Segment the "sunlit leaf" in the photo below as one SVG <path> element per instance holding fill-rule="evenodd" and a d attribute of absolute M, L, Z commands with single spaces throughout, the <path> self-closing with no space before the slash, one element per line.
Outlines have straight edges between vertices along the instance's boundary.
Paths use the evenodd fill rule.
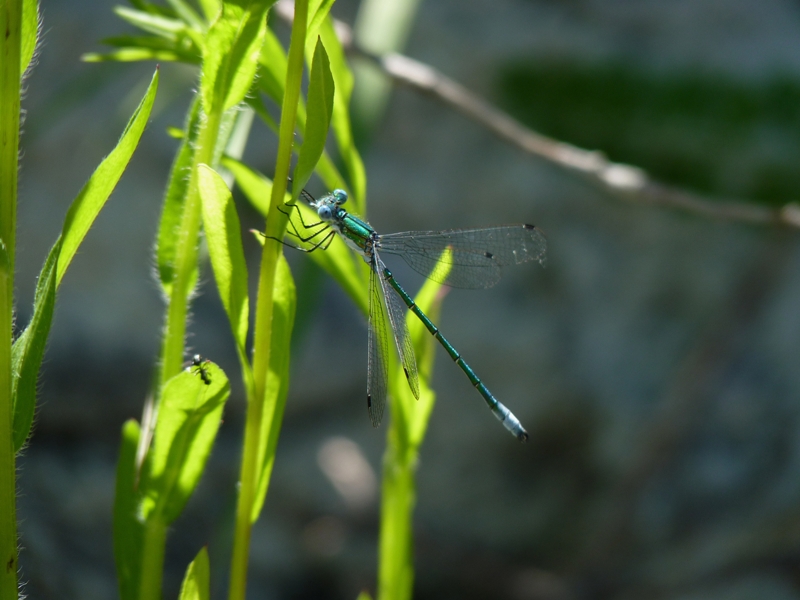
<path fill-rule="evenodd" d="M 307 117 L 305 125 L 303 142 L 294 174 L 292 189 L 292 194 L 294 201 L 298 198 L 301 190 L 308 181 L 324 149 L 333 108 L 334 94 L 334 85 L 326 52 L 322 42 L 318 40 L 316 46 L 309 79 Z"/>
<path fill-rule="evenodd" d="M 306 55 L 307 59 L 311 59 L 312 52 L 314 52 L 317 38 L 319 33 L 319 29 L 326 19 L 335 0 L 310 0 L 309 5 L 309 18 L 307 30 L 306 49 Z"/>
<path fill-rule="evenodd" d="M 53 317 L 57 285 L 57 266 L 62 245 L 60 236 L 49 253 L 40 273 L 35 294 L 33 315 L 29 324 L 13 344 L 12 351 L 12 382 L 14 451 L 18 451 L 23 445 L 29 434 L 35 411 L 37 381 Z"/>
<path fill-rule="evenodd" d="M 146 48 L 133 48 L 124 48 L 106 53 L 87 53 L 81 56 L 81 60 L 88 63 L 111 62 L 135 62 L 151 60 L 162 62 L 196 62 L 190 55 L 184 54 L 180 54 L 172 50 L 161 50 Z"/>
<path fill-rule="evenodd" d="M 179 600 L 209 600 L 210 594 L 210 569 L 207 548 L 203 547 L 189 566 L 182 584 L 180 593 Z"/>
<path fill-rule="evenodd" d="M 183 371 L 168 381 L 162 390 L 152 447 L 148 454 L 140 487 L 142 495 L 141 514 L 145 520 L 157 519 L 169 524 L 178 516 L 198 483 L 203 471 L 218 429 L 224 404 L 230 393 L 230 385 L 223 371 L 213 363 L 207 362 L 202 366 L 210 383 L 205 382 L 195 366 Z"/>
<path fill-rule="evenodd" d="M 251 522 L 255 522 L 263 506 L 270 479 L 289 386 L 289 376 L 290 344 L 296 309 L 296 291 L 294 281 L 285 257 L 281 254 L 277 265 L 273 295 L 274 300 L 269 372 L 267 379 L 267 387 L 264 399 L 264 415 L 260 434 L 257 461 L 258 480 L 251 515 Z"/>
<path fill-rule="evenodd" d="M 258 66 L 258 61 L 266 33 L 266 14 L 274 0 L 239 0 L 223 2 L 223 11 L 209 29 L 206 42 L 201 85 L 204 107 L 207 113 L 226 110 L 240 103 L 250 88 Z"/>
<path fill-rule="evenodd" d="M 329 247 L 325 250 L 320 249 L 308 254 L 312 259 L 335 279 L 365 315 L 367 311 L 367 294 L 366 289 L 367 268 L 365 263 L 356 257 L 339 238 L 333 239 Z M 266 217 L 272 186 L 272 181 L 240 162 L 225 157 L 222 164 L 233 173 L 236 182 L 252 205 Z M 306 224 L 318 223 L 319 218 L 314 211 L 301 202 L 292 211 L 292 221 L 302 233 L 303 228 L 297 213 L 299 210 Z M 288 236 L 286 242 L 299 244 L 298 239 Z"/>
<path fill-rule="evenodd" d="M 334 29 L 332 19 L 327 18 L 320 28 L 320 35 L 327 51 L 335 86 L 335 94 L 332 121 L 332 127 L 335 134 L 340 154 L 345 165 L 350 185 L 349 189 L 357 213 L 365 216 L 366 186 L 366 174 L 362 160 L 354 142 L 350 117 L 349 108 L 353 85 L 353 76 L 347 63 L 344 51 Z"/>
<path fill-rule="evenodd" d="M 118 182 L 137 146 L 147 124 L 154 101 L 158 84 L 158 71 L 157 69 L 142 100 L 129 121 L 116 147 L 100 164 L 74 200 L 69 208 L 62 231 L 62 246 L 58 262 L 57 283 L 61 280 L 81 242 Z"/>
<path fill-rule="evenodd" d="M 175 12 L 183 21 L 192 27 L 200 31 L 205 30 L 205 24 L 203 20 L 193 7 L 189 3 L 184 0 L 166 0 Z"/>
<path fill-rule="evenodd" d="M 438 342 L 416 315 L 411 311 L 407 311 L 406 320 L 417 361 L 420 391 L 419 400 L 415 399 L 409 388 L 405 376 L 399 366 L 395 371 L 395 375 L 392 381 L 394 400 L 392 418 L 402 420 L 407 438 L 400 442 L 411 447 L 416 447 L 422 442 L 436 397 L 435 393 L 430 385 Z M 414 299 L 415 304 L 434 322 L 438 320 L 442 301 L 448 288 L 428 278 Z M 437 268 L 442 270 L 445 277 L 451 265 L 445 256 Z"/>
<path fill-rule="evenodd" d="M 202 9 L 206 19 L 209 22 L 211 22 L 217 18 L 221 9 L 222 5 L 221 0 L 197 0 Z"/>
<path fill-rule="evenodd" d="M 243 367 L 248 369 L 248 364 L 245 345 L 248 331 L 249 304 L 248 297 L 247 268 L 242 244 L 240 224 L 232 196 L 224 180 L 212 169 L 206 165 L 201 164 L 198 169 L 198 179 L 204 227 L 210 257 L 218 290 L 228 317 Z"/>
<path fill-rule="evenodd" d="M 34 54 L 37 42 L 39 21 L 38 6 L 38 0 L 23 0 L 22 7 L 22 22 L 20 55 L 21 63 L 20 73 L 23 75 L 30 64 Z"/>
<path fill-rule="evenodd" d="M 114 12 L 124 20 L 137 27 L 145 31 L 173 40 L 177 39 L 179 33 L 183 32 L 187 29 L 187 25 L 179 19 L 165 17 L 152 13 L 120 6 L 114 7 Z"/>

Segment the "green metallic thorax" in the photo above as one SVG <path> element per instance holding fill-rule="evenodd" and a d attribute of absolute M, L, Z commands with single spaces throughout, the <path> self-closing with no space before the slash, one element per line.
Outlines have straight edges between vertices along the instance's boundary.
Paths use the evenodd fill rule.
<path fill-rule="evenodd" d="M 346 239 L 349 244 L 356 250 L 363 254 L 372 251 L 370 247 L 375 237 L 375 231 L 368 223 L 340 209 L 341 213 L 337 217 L 335 223 L 340 232 Z"/>

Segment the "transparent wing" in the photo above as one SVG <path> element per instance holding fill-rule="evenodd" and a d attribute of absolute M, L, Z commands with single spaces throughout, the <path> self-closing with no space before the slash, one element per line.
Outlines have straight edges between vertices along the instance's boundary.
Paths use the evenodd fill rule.
<path fill-rule="evenodd" d="M 374 257 L 376 276 L 379 277 L 387 307 L 390 321 L 398 352 L 410 389 L 417 400 L 420 394 L 416 361 L 412 343 L 406 323 L 407 306 L 385 278 L 383 274 L 385 266 L 376 252 Z"/>
<path fill-rule="evenodd" d="M 458 288 L 487 288 L 496 284 L 500 279 L 503 266 L 537 260 L 543 265 L 545 260 L 546 240 L 544 234 L 536 226 L 519 224 L 515 225 L 484 228 L 432 231 L 402 232 L 378 236 L 380 251 L 401 256 L 412 269 L 432 280 Z M 448 246 L 452 251 L 448 266 L 439 262 L 443 252 Z"/>
<path fill-rule="evenodd" d="M 388 379 L 387 362 L 389 344 L 386 323 L 388 317 L 384 301 L 380 275 L 373 268 L 370 273 L 369 292 L 368 356 L 368 369 L 367 400 L 368 412 L 373 426 L 378 427 L 382 419 L 387 393 L 387 383 Z"/>

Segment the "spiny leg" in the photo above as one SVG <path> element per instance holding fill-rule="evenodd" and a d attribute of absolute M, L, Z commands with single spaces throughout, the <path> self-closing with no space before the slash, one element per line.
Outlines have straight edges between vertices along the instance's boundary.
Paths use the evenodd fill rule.
<path fill-rule="evenodd" d="M 283 210 L 277 206 L 277 210 L 288 217 L 288 221 L 294 230 L 294 232 L 290 232 L 288 233 L 304 242 L 306 242 L 312 239 L 322 231 L 324 231 L 326 228 L 319 230 L 308 238 L 303 238 L 294 222 L 291 218 L 291 213 Z M 326 222 L 321 220 L 316 223 L 308 225 L 304 221 L 301 210 L 297 212 L 304 230 L 310 230 L 315 227 L 326 224 Z M 296 204 L 284 204 L 292 209 L 296 208 Z"/>
<path fill-rule="evenodd" d="M 306 248 L 294 245 L 272 236 L 268 236 L 262 232 L 255 230 L 251 230 L 267 239 L 276 241 L 287 247 L 303 252 L 309 253 L 319 249 L 326 250 L 329 246 L 335 236 L 335 231 L 331 231 L 319 242 L 315 244 L 310 248 Z M 317 233 L 319 233 L 331 228 L 326 228 Z"/>

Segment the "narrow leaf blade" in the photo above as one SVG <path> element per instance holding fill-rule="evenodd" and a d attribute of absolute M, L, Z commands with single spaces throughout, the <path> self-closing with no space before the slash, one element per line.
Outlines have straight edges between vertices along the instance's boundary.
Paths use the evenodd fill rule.
<path fill-rule="evenodd" d="M 24 74 L 31 62 L 34 54 L 37 42 L 39 21 L 38 4 L 38 0 L 23 0 L 22 11 L 21 49 L 20 54 L 21 63 L 20 73 Z"/>
<path fill-rule="evenodd" d="M 184 22 L 179 19 L 167 17 L 140 10 L 118 6 L 113 10 L 119 17 L 142 30 L 170 39 L 177 39 L 178 34 L 185 33 L 187 26 Z"/>
<path fill-rule="evenodd" d="M 12 346 L 12 373 L 13 427 L 14 450 L 19 451 L 29 434 L 35 412 L 36 398 L 36 385 L 54 313 L 57 284 L 57 266 L 62 245 L 60 236 L 49 253 L 40 273 L 35 294 L 33 315 L 31 321 Z"/>
<path fill-rule="evenodd" d="M 101 163 L 73 201 L 67 214 L 62 232 L 62 247 L 58 263 L 57 284 L 61 280 L 80 244 L 121 177 L 145 129 L 156 95 L 159 74 L 157 69 L 142 100 L 129 121 L 116 147 Z"/>
<path fill-rule="evenodd" d="M 203 224 L 215 278 L 222 302 L 228 316 L 233 334 L 241 355 L 245 355 L 245 346 L 248 328 L 248 317 L 249 313 L 247 271 L 241 236 L 241 227 L 231 193 L 222 177 L 207 165 L 201 164 L 198 168 L 198 180 L 202 206 Z"/>
<path fill-rule="evenodd" d="M 203 102 L 207 114 L 216 111 L 222 112 L 240 103 L 250 88 L 258 66 L 259 57 L 266 33 L 266 13 L 275 0 L 236 0 L 224 2 L 222 11 L 209 30 L 206 42 L 202 78 Z"/>
<path fill-rule="evenodd" d="M 335 86 L 335 96 L 332 120 L 332 124 L 340 154 L 347 170 L 347 175 L 350 185 L 349 189 L 358 213 L 365 214 L 366 188 L 366 174 L 363 162 L 354 142 L 349 109 L 353 86 L 353 75 L 347 63 L 344 50 L 335 32 L 332 19 L 327 18 L 320 28 L 320 36 L 327 50 Z"/>
<path fill-rule="evenodd" d="M 354 255 L 340 239 L 334 239 L 326 251 L 318 250 L 308 254 L 314 261 L 334 278 L 366 315 L 367 309 L 367 296 L 365 291 L 367 287 L 368 268 L 364 262 L 357 259 Z M 269 179 L 238 161 L 227 158 L 223 160 L 223 165 L 232 172 L 237 184 L 254 207 L 266 217 L 269 199 L 271 195 L 272 183 Z M 301 211 L 306 223 L 312 223 L 319 220 L 315 212 L 299 202 L 293 211 Z M 293 214 L 291 219 L 301 228 L 299 218 Z"/>
<path fill-rule="evenodd" d="M 298 161 L 294 174 L 292 189 L 294 200 L 298 198 L 301 190 L 308 181 L 324 149 L 333 109 L 334 95 L 334 83 L 327 54 L 321 40 L 318 39 L 310 72 L 307 105 L 307 117 L 305 125 L 303 144 L 300 150 Z"/>
<path fill-rule="evenodd" d="M 413 312 L 408 311 L 406 322 L 417 359 L 420 393 L 418 400 L 413 397 L 401 368 L 397 368 L 392 382 L 394 403 L 393 408 L 393 419 L 398 419 L 402 421 L 407 439 L 401 441 L 411 447 L 417 447 L 422 442 L 436 397 L 434 390 L 430 386 L 433 370 L 437 341 Z M 438 321 L 442 301 L 448 287 L 428 278 L 414 299 L 415 304 L 434 322 Z M 446 254 L 450 250 L 445 250 L 437 268 L 450 269 Z"/>

